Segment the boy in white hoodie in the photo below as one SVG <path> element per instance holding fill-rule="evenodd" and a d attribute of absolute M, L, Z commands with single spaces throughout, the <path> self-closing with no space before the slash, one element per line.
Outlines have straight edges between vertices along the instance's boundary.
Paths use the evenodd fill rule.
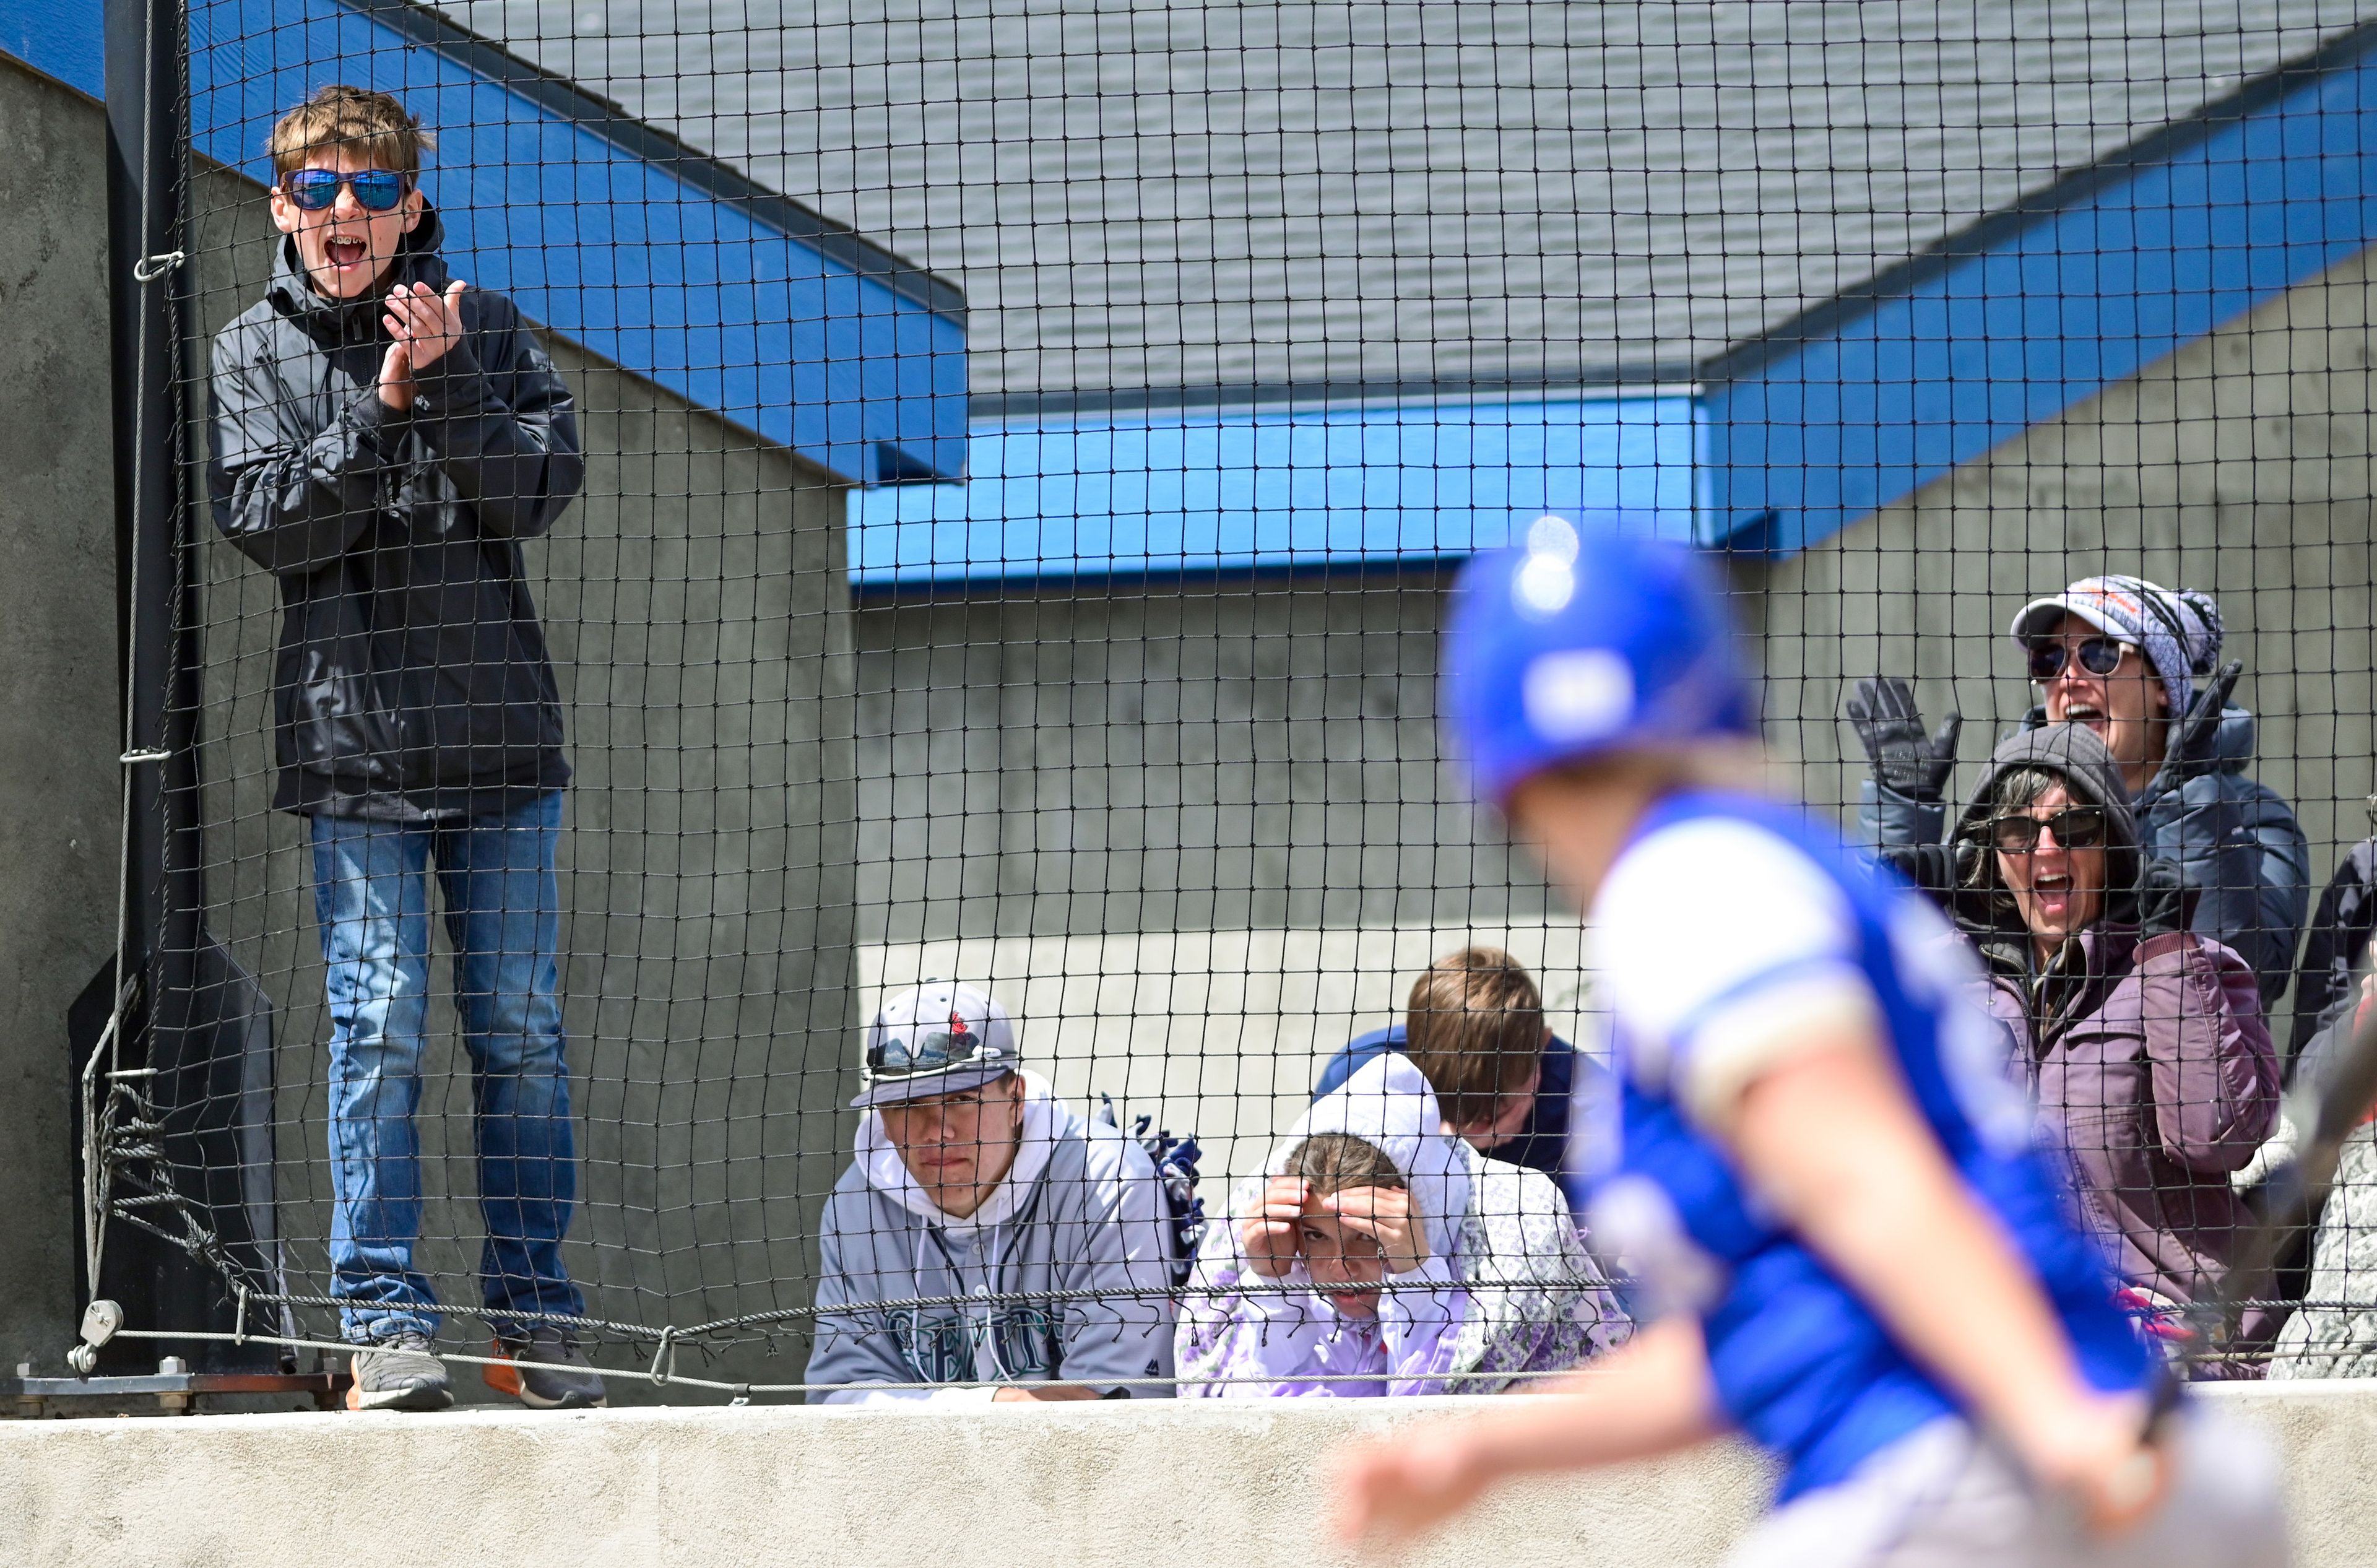
<path fill-rule="evenodd" d="M 1038 1076 L 1021 1070 L 1012 1020 L 993 999 L 973 987 L 935 981 L 889 1002 L 868 1029 L 856 1157 L 827 1203 L 822 1227 L 818 1325 L 807 1381 L 835 1386 L 822 1403 L 1169 1397 L 1173 1366 L 1172 1238 L 1158 1179 L 1145 1153 L 1113 1128 L 1074 1116 Z"/>

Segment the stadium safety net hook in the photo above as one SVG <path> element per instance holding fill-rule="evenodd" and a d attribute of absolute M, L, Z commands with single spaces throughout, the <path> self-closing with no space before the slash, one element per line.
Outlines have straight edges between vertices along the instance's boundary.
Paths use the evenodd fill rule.
<path fill-rule="evenodd" d="M 667 1387 L 674 1376 L 675 1345 L 678 1331 L 674 1324 L 663 1328 L 651 1364 L 647 1375 L 653 1387 Z"/>
<path fill-rule="evenodd" d="M 154 281 L 183 264 L 185 259 L 185 251 L 175 250 L 145 257 L 133 265 L 132 274 L 136 281 L 145 284 Z"/>

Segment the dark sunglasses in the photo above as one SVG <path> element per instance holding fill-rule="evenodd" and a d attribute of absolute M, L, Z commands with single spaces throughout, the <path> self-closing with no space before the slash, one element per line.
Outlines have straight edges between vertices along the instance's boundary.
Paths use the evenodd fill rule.
<path fill-rule="evenodd" d="M 1997 849 L 2004 853 L 2027 854 L 2037 849 L 2042 829 L 2051 829 L 2058 844 L 2068 849 L 2101 847 L 2107 841 L 2108 814 L 2099 807 L 2068 807 L 2043 819 L 2016 811 L 1993 817 L 1988 823 L 1989 833 Z"/>
<path fill-rule="evenodd" d="M 2080 668 L 2088 675 L 2098 676 L 2112 676 L 2125 653 L 2134 645 L 2102 636 L 2084 639 L 2076 646 Z M 2033 642 L 2028 651 L 2030 678 L 2043 684 L 2064 674 L 2071 651 L 2061 640 Z"/>
<path fill-rule="evenodd" d="M 905 1039 L 889 1035 L 869 1044 L 866 1065 L 876 1075 L 902 1076 L 939 1071 L 973 1060 L 983 1046 L 982 1036 L 969 1030 L 927 1032 L 912 1045 Z"/>
<path fill-rule="evenodd" d="M 322 211 L 333 206 L 342 185 L 352 189 L 359 205 L 369 211 L 384 212 L 396 209 L 412 186 L 411 176 L 391 171 L 371 170 L 344 174 L 331 170 L 304 169 L 284 176 L 280 186 L 291 203 L 306 211 Z"/>

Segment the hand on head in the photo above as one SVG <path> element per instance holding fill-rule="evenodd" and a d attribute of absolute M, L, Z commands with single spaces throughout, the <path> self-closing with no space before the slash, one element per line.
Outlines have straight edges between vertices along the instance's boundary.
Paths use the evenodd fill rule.
<path fill-rule="evenodd" d="M 1277 1176 L 1267 1181 L 1260 1204 L 1240 1220 L 1240 1243 L 1250 1265 L 1260 1277 L 1278 1280 L 1289 1273 L 1297 1258 L 1299 1228 L 1310 1184 L 1299 1177 Z"/>
<path fill-rule="evenodd" d="M 1429 1254 L 1424 1222 L 1405 1189 L 1360 1185 L 1319 1197 L 1307 1179 L 1281 1175 L 1267 1181 L 1260 1202 L 1239 1221 L 1241 1247 L 1253 1272 L 1274 1281 L 1285 1276 L 1301 1259 L 1313 1285 L 1342 1312 L 1366 1317 L 1376 1315 L 1378 1287 L 1386 1276 L 1404 1275 L 1421 1266 Z"/>
<path fill-rule="evenodd" d="M 1392 1187 L 1367 1186 L 1345 1189 L 1316 1201 L 1319 1212 L 1335 1219 L 1344 1230 L 1374 1242 L 1387 1274 L 1400 1275 L 1419 1268 L 1429 1254 L 1423 1216 L 1414 1208 L 1408 1190 Z"/>

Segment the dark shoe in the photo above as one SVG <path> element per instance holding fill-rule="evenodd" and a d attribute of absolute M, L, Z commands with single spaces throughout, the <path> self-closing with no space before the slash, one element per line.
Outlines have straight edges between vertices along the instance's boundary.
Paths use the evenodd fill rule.
<path fill-rule="evenodd" d="M 427 1337 L 416 1332 L 405 1332 L 360 1350 L 351 1359 L 352 1384 L 347 1395 L 347 1407 L 352 1410 L 427 1411 L 444 1409 L 452 1404 L 453 1396 L 446 1366 L 431 1350 Z"/>
<path fill-rule="evenodd" d="M 498 1336 L 495 1353 L 507 1360 L 484 1368 L 484 1382 L 491 1387 L 518 1398 L 529 1407 L 540 1409 L 582 1409 L 605 1407 L 608 1396 L 602 1377 L 582 1356 L 576 1343 L 562 1329 L 542 1324 L 522 1336 Z"/>

